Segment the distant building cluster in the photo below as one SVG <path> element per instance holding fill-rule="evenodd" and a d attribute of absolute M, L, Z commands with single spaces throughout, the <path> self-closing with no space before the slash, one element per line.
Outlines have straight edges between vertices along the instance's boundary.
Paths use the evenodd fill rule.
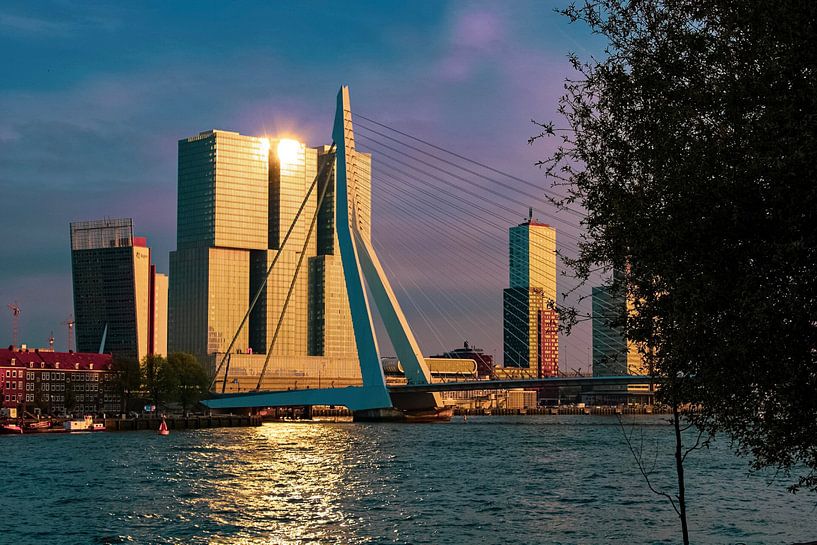
<path fill-rule="evenodd" d="M 272 389 L 356 384 L 360 376 L 355 340 L 335 226 L 335 163 L 329 146 L 311 148 L 294 139 L 253 136 L 213 129 L 178 142 L 177 250 L 171 252 L 169 277 L 156 272 L 145 238 L 134 236 L 132 219 L 105 219 L 70 223 L 76 338 L 78 351 L 142 360 L 146 355 L 181 351 L 191 353 L 214 369 L 222 356 L 231 367 L 229 384 L 224 370 L 220 378 L 224 390 L 247 390 L 257 386 L 253 381 L 267 363 L 274 369 L 263 386 Z M 535 220 L 531 211 L 525 221 L 509 228 L 509 284 L 503 291 L 503 350 L 501 363 L 469 343 L 436 356 L 436 362 L 461 360 L 474 368 L 474 376 L 538 378 L 559 376 L 559 322 L 556 310 L 556 229 Z M 626 341 L 614 321 L 629 304 L 603 287 L 593 288 L 593 376 L 643 374 L 643 360 Z M 350 191 L 362 236 L 371 238 L 371 155 L 354 151 Z M 3 390 L 8 402 L 28 398 L 33 392 L 10 387 L 37 383 L 18 378 Z M 81 365 L 79 353 L 60 364 Z M 616 396 L 631 391 L 626 386 L 606 392 Z M 326 175 L 306 198 L 320 171 Z M 253 309 L 243 326 L 246 312 L 257 294 Z M 326 191 L 320 207 L 317 197 Z"/>

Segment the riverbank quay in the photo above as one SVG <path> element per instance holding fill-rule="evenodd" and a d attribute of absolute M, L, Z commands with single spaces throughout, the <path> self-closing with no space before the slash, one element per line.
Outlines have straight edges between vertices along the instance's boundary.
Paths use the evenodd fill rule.
<path fill-rule="evenodd" d="M 262 425 L 262 418 L 257 415 L 214 415 L 210 416 L 170 416 L 164 417 L 169 430 L 200 429 L 230 427 L 254 427 Z M 104 420 L 106 431 L 127 431 L 158 430 L 163 418 L 151 418 L 137 418 L 119 419 L 109 418 Z"/>
<path fill-rule="evenodd" d="M 544 407 L 520 409 L 497 408 L 485 409 L 455 409 L 454 414 L 461 416 L 516 416 L 539 415 L 584 415 L 603 416 L 626 415 L 638 415 L 671 414 L 671 408 L 660 406 L 622 407 L 612 406 L 589 406 L 585 407 L 573 406 L 555 406 L 553 407 Z"/>
<path fill-rule="evenodd" d="M 459 416 L 519 416 L 542 415 L 591 415 L 598 416 L 671 414 L 671 408 L 661 405 L 645 406 L 563 406 L 544 407 L 521 409 L 495 408 L 488 409 L 484 408 L 474 409 L 455 408 L 454 415 Z M 266 422 L 313 419 L 327 421 L 352 417 L 352 412 L 344 408 L 315 407 L 307 408 L 280 408 L 261 411 L 260 416 Z"/>

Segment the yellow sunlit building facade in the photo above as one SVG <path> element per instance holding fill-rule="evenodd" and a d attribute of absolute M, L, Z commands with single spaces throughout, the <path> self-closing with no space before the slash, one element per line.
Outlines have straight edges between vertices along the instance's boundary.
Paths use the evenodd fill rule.
<path fill-rule="evenodd" d="M 213 130 L 179 141 L 179 185 L 177 250 L 171 253 L 168 351 L 189 351 L 211 365 L 222 359 L 257 290 L 261 289 L 258 302 L 232 348 L 230 376 L 233 388 L 252 383 L 253 372 L 258 375 L 275 336 L 268 373 L 275 378 L 270 386 L 294 385 L 298 377 L 324 377 L 339 384 L 358 383 L 360 376 L 352 322 L 335 231 L 334 155 L 328 155 L 329 147 L 310 148 L 295 139 L 246 136 L 231 132 Z M 357 219 L 364 236 L 371 237 L 371 155 L 358 153 L 354 159 L 356 170 L 351 192 L 357 203 Z M 317 206 L 321 185 L 315 187 L 287 241 L 285 237 L 321 166 L 328 161 L 328 184 L 322 207 Z M 278 324 L 294 276 L 296 280 L 279 328 Z M 310 224 L 317 213 L 316 223 L 310 236 Z M 269 278 L 266 272 L 278 256 Z"/>

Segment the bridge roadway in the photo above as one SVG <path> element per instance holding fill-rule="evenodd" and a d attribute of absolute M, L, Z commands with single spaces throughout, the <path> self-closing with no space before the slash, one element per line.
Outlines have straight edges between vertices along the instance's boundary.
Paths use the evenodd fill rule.
<path fill-rule="evenodd" d="M 234 393 L 216 394 L 210 399 L 203 401 L 205 405 L 213 409 L 226 409 L 260 407 L 285 407 L 319 405 L 331 405 L 344 406 L 354 411 L 362 404 L 368 392 L 366 386 L 351 386 L 344 388 L 327 388 L 278 391 L 255 391 Z M 492 390 L 500 390 L 524 388 L 538 388 L 546 386 L 574 387 L 589 386 L 597 386 L 650 385 L 656 382 L 653 377 L 640 375 L 626 376 L 594 377 L 562 377 L 531 379 L 461 381 L 408 385 L 388 385 L 389 394 L 455 391 Z"/>

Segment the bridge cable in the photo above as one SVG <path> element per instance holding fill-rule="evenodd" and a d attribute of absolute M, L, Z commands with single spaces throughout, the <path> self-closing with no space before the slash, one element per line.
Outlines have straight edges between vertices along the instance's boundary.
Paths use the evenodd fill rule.
<path fill-rule="evenodd" d="M 388 203 L 396 208 L 404 212 L 411 217 L 416 217 L 416 214 L 414 214 L 409 210 L 401 206 L 396 202 L 402 202 L 399 197 L 399 190 L 391 184 L 385 184 L 391 187 L 396 191 L 388 191 L 387 193 L 395 196 L 395 201 Z M 440 216 L 429 214 L 439 222 L 447 225 L 453 228 L 462 235 L 472 239 L 479 244 L 481 241 L 473 236 L 473 234 L 441 219 Z M 446 316 L 448 315 L 443 316 L 443 313 L 437 304 L 434 303 L 422 289 L 414 282 L 419 292 L 423 294 L 432 304 L 446 321 L 455 330 L 459 329 L 452 325 L 451 320 Z M 440 295 L 449 301 L 453 306 L 463 308 L 462 304 L 455 303 L 450 295 L 449 295 L 444 290 L 439 293 Z M 411 249 L 399 237 L 395 241 L 411 253 Z M 513 292 L 509 292 L 508 296 L 517 302 L 523 302 L 523 300 L 517 296 Z M 575 350 L 576 346 L 575 343 L 570 341 L 574 340 L 570 336 L 565 336 L 564 341 L 569 344 L 573 344 Z M 494 256 L 480 250 L 477 250 L 478 253 L 483 253 L 489 260 L 495 260 Z M 443 210 L 428 201 L 423 201 L 423 203 L 441 211 Z M 399 232 L 400 228 L 394 222 L 388 221 L 389 225 L 396 228 Z M 405 296 L 409 297 L 414 307 L 417 308 L 417 304 L 413 302 L 413 298 L 406 292 Z M 519 341 L 523 340 L 512 332 L 510 334 Z M 468 302 L 473 302 L 476 298 L 470 297 Z M 493 274 L 493 278 L 498 278 L 500 275 Z M 454 247 L 459 249 L 461 246 L 455 245 Z M 435 267 L 431 266 L 427 269 L 434 269 Z M 420 268 L 419 271 L 425 270 L 424 268 Z M 441 345 L 444 344 L 437 338 Z M 391 276 L 396 278 L 393 272 Z M 548 271 L 548 276 L 552 277 Z M 402 285 L 400 287 L 405 291 Z M 460 272 L 464 274 L 464 270 Z M 485 327 L 484 323 L 481 327 Z M 462 334 L 458 330 L 457 333 Z M 490 232 L 486 231 L 484 232 L 488 233 Z M 489 233 L 493 235 L 495 233 Z M 478 325 L 475 322 L 474 325 Z M 585 350 L 579 350 L 583 352 Z M 478 244 L 477 248 L 479 248 Z"/>
<path fill-rule="evenodd" d="M 499 170 L 488 165 L 454 152 L 412 135 L 389 126 L 356 112 L 355 117 L 378 126 L 394 132 L 415 141 L 442 152 L 447 153 L 457 158 L 518 182 L 537 190 L 542 190 L 539 186 L 527 180 Z M 587 215 L 581 211 L 577 210 L 565 206 L 564 209 L 582 218 Z M 373 130 L 364 126 L 367 124 L 358 122 L 357 126 L 373 132 Z M 562 199 L 566 198 L 565 196 L 553 191 L 555 196 Z"/>

